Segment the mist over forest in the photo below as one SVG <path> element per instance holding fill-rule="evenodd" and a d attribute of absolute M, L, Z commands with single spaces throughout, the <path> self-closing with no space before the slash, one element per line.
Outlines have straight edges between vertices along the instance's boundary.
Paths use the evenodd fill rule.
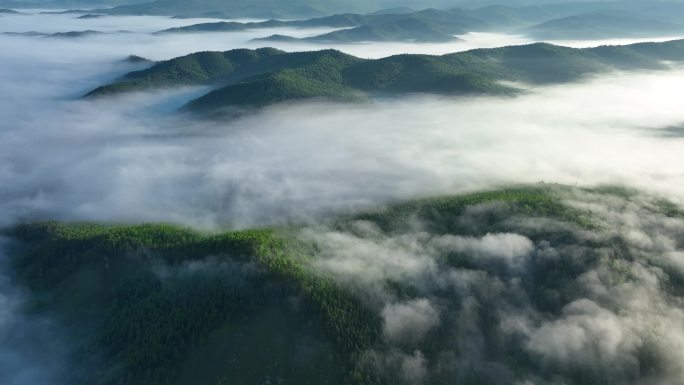
<path fill-rule="evenodd" d="M 13 385 L 250 384 L 679 385 L 684 377 L 684 114 L 680 94 L 684 86 L 684 2 L 675 1 L 426 1 L 356 1 L 0 0 L 0 383 Z"/>

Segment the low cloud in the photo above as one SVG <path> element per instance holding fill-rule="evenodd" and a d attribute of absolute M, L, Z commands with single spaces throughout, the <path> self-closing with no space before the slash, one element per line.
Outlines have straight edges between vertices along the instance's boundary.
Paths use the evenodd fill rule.
<path fill-rule="evenodd" d="M 30 297 L 22 288 L 17 286 L 12 277 L 8 272 L 9 266 L 10 241 L 0 236 L 0 379 L 3 384 L 12 385 L 34 384 L 39 385 L 62 385 L 66 368 L 67 354 L 70 352 L 63 326 L 57 321 L 48 317 L 26 315 L 25 308 L 30 305 Z"/>
<path fill-rule="evenodd" d="M 55 101 L 55 96 L 65 85 L 54 79 L 44 84 L 34 79 L 37 88 L 22 89 L 19 79 L 41 73 L 39 66 L 25 73 L 18 62 L 0 75 L 14 95 L 5 97 L 1 108 L 5 119 L 0 136 L 3 222 L 39 218 L 118 221 L 169 221 L 208 227 L 227 224 L 239 227 L 307 220 L 332 212 L 431 194 L 457 193 L 511 183 L 622 184 L 651 191 L 679 201 L 684 185 L 684 173 L 679 159 L 684 143 L 680 138 L 665 138 L 656 134 L 660 128 L 684 121 L 684 114 L 677 102 L 676 90 L 684 86 L 684 74 L 680 71 L 609 75 L 585 83 L 538 89 L 515 99 L 484 98 L 452 99 L 421 97 L 356 106 L 319 104 L 277 106 L 231 122 L 197 122 L 169 113 L 184 100 L 203 91 L 194 89 L 132 95 L 105 101 Z"/>
<path fill-rule="evenodd" d="M 428 299 L 423 298 L 410 301 L 404 303 L 386 304 L 381 313 L 384 321 L 384 334 L 387 339 L 395 341 L 407 340 L 420 340 L 428 332 L 439 323 L 439 312 L 433 306 Z"/>
<path fill-rule="evenodd" d="M 568 204 L 591 212 L 598 228 L 590 233 L 565 222 L 563 226 L 549 222 L 545 237 L 539 238 L 538 227 L 528 225 L 528 218 L 513 215 L 497 205 L 482 205 L 474 210 L 483 214 L 479 220 L 468 210 L 453 221 L 468 220 L 468 229 L 484 233 L 474 236 L 430 234 L 419 223 L 400 231 L 382 232 L 368 223 L 352 224 L 345 230 L 308 230 L 302 234 L 305 240 L 316 242 L 321 252 L 311 263 L 312 270 L 332 278 L 360 296 L 384 321 L 385 348 L 367 351 L 363 362 L 391 382 L 421 383 L 435 381 L 489 382 L 497 384 L 579 385 L 588 378 L 628 385 L 673 385 L 683 374 L 681 366 L 684 338 L 681 292 L 681 254 L 684 220 L 666 215 L 658 198 L 634 192 L 625 195 L 588 192 L 580 189 L 552 189 L 554 194 Z M 419 377 L 398 374 L 404 357 L 417 364 Z M 520 232 L 490 233 L 486 229 L 497 216 L 496 227 Z M 464 264 L 448 258 L 455 251 L 468 261 Z M 512 268 L 501 269 L 498 263 L 502 261 L 517 261 Z"/>
<path fill-rule="evenodd" d="M 529 255 L 534 249 L 534 245 L 529 238 L 516 234 L 488 234 L 480 238 L 457 236 L 444 236 L 435 240 L 436 245 L 444 252 L 451 252 L 451 251 L 470 254 L 480 258 L 500 258 L 512 265 L 518 264 L 520 260 Z"/>
<path fill-rule="evenodd" d="M 206 35 L 147 35 L 148 30 L 191 22 L 158 18 L 107 17 L 87 20 L 85 27 L 104 30 L 120 24 L 133 32 L 69 40 L 0 36 L 0 79 L 4 91 L 0 98 L 0 184 L 0 224 L 36 219 L 120 221 L 167 221 L 206 227 L 230 225 L 240 227 L 316 219 L 331 213 L 426 195 L 457 193 L 511 183 L 552 182 L 587 185 L 607 183 L 634 186 L 679 200 L 684 187 L 684 171 L 679 161 L 684 145 L 681 138 L 661 137 L 662 128 L 680 125 L 684 118 L 677 95 L 684 84 L 684 71 L 675 68 L 671 71 L 610 74 L 569 85 L 537 88 L 518 98 L 442 98 L 419 96 L 364 105 L 301 104 L 276 106 L 234 121 L 201 122 L 173 113 L 182 104 L 208 90 L 201 87 L 133 94 L 96 102 L 73 99 L 137 66 L 120 60 L 131 53 L 160 60 L 202 49 L 228 49 L 242 46 L 240 36 Z M 46 15 L 44 25 L 57 30 L 73 22 L 73 15 Z M 30 30 L 32 17 L 6 17 L 8 30 Z M 495 45 L 511 42 L 497 39 Z"/>

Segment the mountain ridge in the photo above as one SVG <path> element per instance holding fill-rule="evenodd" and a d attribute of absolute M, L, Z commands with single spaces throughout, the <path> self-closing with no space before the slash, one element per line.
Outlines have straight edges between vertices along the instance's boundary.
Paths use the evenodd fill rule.
<path fill-rule="evenodd" d="M 213 85 L 215 89 L 188 104 L 188 108 L 197 111 L 248 105 L 263 106 L 279 102 L 316 98 L 336 100 L 361 100 L 374 95 L 396 95 L 423 93 L 454 95 L 467 94 L 482 94 L 499 95 L 514 94 L 520 91 L 505 84 L 512 82 L 534 85 L 563 83 L 577 80 L 584 76 L 616 70 L 648 69 L 653 70 L 668 68 L 663 61 L 684 61 L 684 39 L 660 43 L 643 43 L 621 46 L 606 46 L 582 49 L 570 48 L 544 43 L 489 49 L 478 49 L 439 56 L 406 54 L 377 59 L 362 59 L 334 50 L 310 51 L 289 53 L 271 48 L 253 50 L 243 49 L 221 52 L 200 52 L 158 63 L 144 70 L 130 73 L 117 82 L 99 87 L 85 96 L 94 97 L 156 88 L 189 85 Z"/>

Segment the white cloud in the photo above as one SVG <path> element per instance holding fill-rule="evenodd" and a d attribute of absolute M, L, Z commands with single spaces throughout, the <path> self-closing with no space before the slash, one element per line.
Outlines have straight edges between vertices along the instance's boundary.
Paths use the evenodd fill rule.
<path fill-rule="evenodd" d="M 434 240 L 434 244 L 444 252 L 453 251 L 472 254 L 476 257 L 493 258 L 500 258 L 513 265 L 520 263 L 522 259 L 530 254 L 534 249 L 534 245 L 529 238 L 516 234 L 507 233 L 505 234 L 488 234 L 480 238 L 449 235 L 440 237 Z"/>
<path fill-rule="evenodd" d="M 430 302 L 428 299 L 423 298 L 401 303 L 386 304 L 381 313 L 384 321 L 384 333 L 385 337 L 392 341 L 400 341 L 404 340 L 413 341 L 418 341 L 422 339 L 426 333 L 439 324 L 439 313 Z"/>

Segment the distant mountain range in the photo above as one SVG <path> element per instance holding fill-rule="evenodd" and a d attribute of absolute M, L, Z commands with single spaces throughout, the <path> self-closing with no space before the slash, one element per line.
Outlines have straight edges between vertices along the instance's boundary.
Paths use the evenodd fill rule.
<path fill-rule="evenodd" d="M 144 15 L 148 14 L 173 16 L 177 15 L 190 16 L 200 16 L 205 15 L 209 12 L 217 12 L 232 17 L 270 17 L 283 18 L 321 16 L 339 12 L 370 12 L 381 8 L 372 1 L 316 0 L 234 0 L 230 1 L 218 0 L 157 0 L 149 3 L 126 5 L 107 10 L 111 14 L 129 14 Z"/>
<path fill-rule="evenodd" d="M 252 50 L 242 49 L 223 52 L 200 52 L 158 63 L 147 69 L 127 74 L 120 81 L 97 88 L 85 96 L 92 97 L 118 94 L 126 92 L 187 85 L 213 85 L 214 90 L 188 104 L 186 109 L 206 112 L 239 107 L 260 107 L 276 103 L 310 99 L 320 99 L 336 101 L 359 101 L 378 96 L 424 93 L 455 95 L 464 94 L 515 94 L 521 90 L 509 85 L 513 82 L 532 84 L 548 84 L 569 82 L 587 75 L 613 70 L 652 69 L 666 68 L 662 61 L 684 61 L 684 39 L 662 43 L 644 43 L 625 46 L 606 46 L 588 49 L 575 49 L 541 43 L 492 49 L 481 49 L 441 56 L 415 55 L 398 55 L 376 60 L 362 59 L 334 50 L 289 53 L 271 48 Z"/>
<path fill-rule="evenodd" d="M 248 23 L 226 22 L 206 23 L 169 29 L 160 33 L 197 32 L 225 32 L 243 30 L 282 27 L 295 27 L 299 28 L 322 27 L 349 28 L 302 40 L 317 42 L 348 42 L 371 41 L 414 41 L 429 42 L 457 40 L 453 35 L 462 34 L 475 30 L 491 29 L 487 22 L 469 16 L 460 10 L 446 10 L 426 9 L 421 11 L 395 14 L 390 13 L 358 14 L 340 14 L 327 17 L 296 21 L 283 21 L 273 20 L 257 23 Z M 279 40 L 278 36 L 259 40 Z M 286 40 L 298 40 L 293 38 L 282 36 Z"/>
<path fill-rule="evenodd" d="M 684 26 L 661 20 L 644 18 L 627 13 L 595 12 L 554 19 L 529 28 L 522 31 L 527 35 L 539 39 L 591 39 L 616 38 L 654 36 L 660 36 L 668 34 L 684 33 Z"/>
<path fill-rule="evenodd" d="M 684 2 L 654 2 L 647 4 L 629 1 L 564 3 L 536 5 L 494 5 L 474 8 L 424 9 L 417 11 L 407 7 L 379 8 L 384 5 L 401 5 L 395 2 L 381 2 L 293 0 L 286 2 L 278 0 L 238 0 L 229 2 L 217 0 L 157 0 L 153 2 L 137 3 L 133 0 L 119 0 L 122 5 L 111 8 L 65 11 L 71 13 L 83 13 L 82 17 L 99 17 L 104 14 L 113 15 L 166 15 L 178 18 L 198 17 L 227 18 L 253 17 L 257 18 L 270 17 L 269 21 L 242 23 L 232 21 L 198 24 L 166 30 L 160 33 L 225 32 L 282 27 L 327 27 L 345 29 L 301 39 L 285 35 L 266 35 L 256 40 L 265 41 L 303 41 L 317 43 L 350 43 L 370 41 L 382 42 L 395 41 L 440 42 L 457 40 L 455 36 L 471 32 L 496 32 L 522 34 L 541 40 L 582 39 L 603 39 L 607 38 L 673 36 L 684 33 Z M 53 0 L 39 3 L 44 7 L 57 4 L 82 3 L 87 0 Z M 16 5 L 17 0 L 0 0 L 0 5 L 7 3 Z M 99 0 L 87 4 L 97 5 Z M 333 13 L 342 10 L 347 13 Z"/>
<path fill-rule="evenodd" d="M 108 7 L 124 5 L 129 5 L 135 3 L 142 3 L 149 0 L 25 0 L 0 0 L 0 7 L 5 8 L 28 9 L 59 9 L 82 8 Z"/>
<path fill-rule="evenodd" d="M 321 16 L 344 12 L 367 13 L 388 10 L 392 13 L 406 12 L 407 8 L 416 9 L 432 8 L 447 9 L 467 5 L 466 9 L 474 9 L 499 4 L 505 4 L 504 8 L 515 8 L 521 11 L 524 15 L 514 11 L 509 16 L 526 18 L 548 12 L 551 17 L 569 16 L 570 14 L 602 9 L 611 9 L 632 3 L 604 1 L 587 2 L 541 1 L 485 1 L 471 2 L 459 0 L 425 0 L 419 2 L 404 0 L 267 0 L 134 0 L 0 0 L 0 8 L 52 8 L 56 9 L 79 8 L 89 9 L 100 8 L 112 14 L 143 15 L 157 15 L 193 17 L 213 15 L 228 18 L 252 17 L 259 18 L 301 18 Z"/>
<path fill-rule="evenodd" d="M 58 38 L 81 38 L 104 35 L 107 33 L 93 30 L 84 30 L 82 31 L 72 31 L 52 33 L 46 33 L 34 31 L 20 32 L 3 32 L 2 35 L 17 36 L 30 36 L 35 37 Z M 129 31 L 125 31 L 122 30 L 117 33 L 129 33 Z"/>
<path fill-rule="evenodd" d="M 159 33 L 226 32 L 283 27 L 321 27 L 344 28 L 336 31 L 312 37 L 300 38 L 279 34 L 256 39 L 258 41 L 301 41 L 317 43 L 339 43 L 404 41 L 427 42 L 441 42 L 457 40 L 455 36 L 473 32 L 502 32 L 526 35 L 539 40 L 570 39 L 597 39 L 631 37 L 673 36 L 684 32 L 684 25 L 661 20 L 656 17 L 643 16 L 623 11 L 609 10 L 583 12 L 597 6 L 579 5 L 541 7 L 517 7 L 495 6 L 473 9 L 451 9 L 447 10 L 427 9 L 419 11 L 395 13 L 391 11 L 371 14 L 341 14 L 325 17 L 291 21 L 272 20 L 246 23 L 226 22 L 204 23 L 169 29 Z"/>

